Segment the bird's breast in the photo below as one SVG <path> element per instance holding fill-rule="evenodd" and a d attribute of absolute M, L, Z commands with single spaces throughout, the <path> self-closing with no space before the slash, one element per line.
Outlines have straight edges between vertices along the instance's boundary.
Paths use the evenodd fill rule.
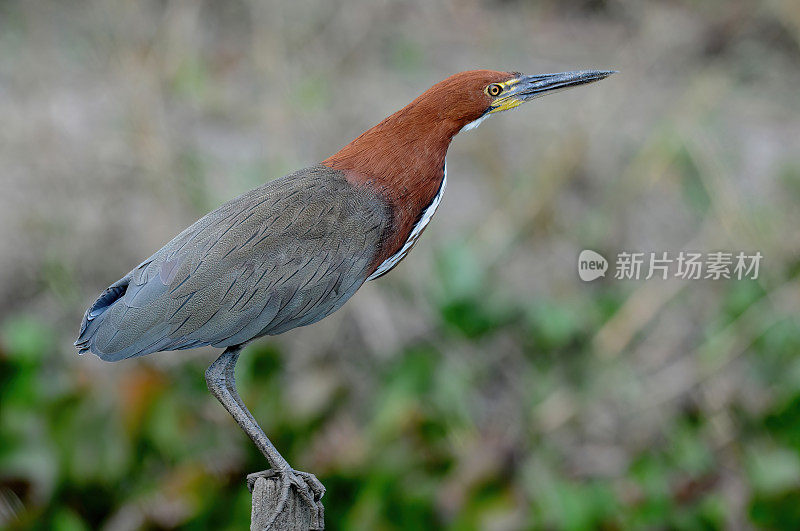
<path fill-rule="evenodd" d="M 375 270 L 366 280 L 373 280 L 382 276 L 391 270 L 406 257 L 430 222 L 441 202 L 447 182 L 446 160 L 442 169 L 442 177 L 434 195 L 423 208 L 419 209 L 419 213 L 411 224 L 402 225 L 402 211 L 393 217 L 400 222 L 395 224 L 394 237 L 388 239 L 383 255 L 389 254 L 379 264 Z M 407 196 L 409 191 L 406 189 L 402 195 Z M 406 206 L 412 206 L 414 202 L 409 202 Z"/>

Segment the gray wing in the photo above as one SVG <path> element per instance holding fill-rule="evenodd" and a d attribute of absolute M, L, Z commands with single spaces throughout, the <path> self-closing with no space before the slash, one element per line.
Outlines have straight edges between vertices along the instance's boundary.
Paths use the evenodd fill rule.
<path fill-rule="evenodd" d="M 366 280 L 390 219 L 386 205 L 371 191 L 350 185 L 341 172 L 317 165 L 263 185 L 231 201 L 197 221 L 127 275 L 104 291 L 86 313 L 76 345 L 82 353 L 90 350 L 102 358 L 113 361 L 163 350 L 185 349 L 206 345 L 221 347 L 236 345 L 266 334 L 276 334 L 318 321 L 342 306 Z"/>

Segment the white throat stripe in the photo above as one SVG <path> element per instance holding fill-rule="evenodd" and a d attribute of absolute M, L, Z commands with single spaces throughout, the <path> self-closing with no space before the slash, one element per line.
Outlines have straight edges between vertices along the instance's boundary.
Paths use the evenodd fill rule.
<path fill-rule="evenodd" d="M 465 125 L 459 132 L 469 131 L 476 128 L 485 120 L 489 117 L 488 112 L 479 118 Z"/>
<path fill-rule="evenodd" d="M 424 211 L 418 222 L 414 226 L 407 240 L 400 250 L 385 260 L 367 279 L 367 281 L 375 279 L 386 273 L 396 266 L 408 253 L 432 218 L 442 199 L 447 181 L 447 168 L 445 159 L 444 168 L 444 176 L 438 192 L 432 201 Z"/>

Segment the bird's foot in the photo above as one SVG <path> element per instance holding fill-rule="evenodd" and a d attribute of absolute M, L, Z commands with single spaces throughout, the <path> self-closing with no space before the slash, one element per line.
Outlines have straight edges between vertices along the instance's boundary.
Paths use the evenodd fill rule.
<path fill-rule="evenodd" d="M 289 498 L 292 486 L 301 498 L 309 505 L 312 511 L 312 521 L 314 529 L 322 529 L 324 524 L 324 508 L 321 500 L 325 492 L 325 488 L 319 480 L 313 474 L 288 468 L 280 470 L 271 469 L 249 474 L 247 478 L 248 489 L 252 492 L 258 478 L 268 479 L 277 477 L 281 485 L 281 489 L 275 511 L 275 517 L 280 514 Z"/>

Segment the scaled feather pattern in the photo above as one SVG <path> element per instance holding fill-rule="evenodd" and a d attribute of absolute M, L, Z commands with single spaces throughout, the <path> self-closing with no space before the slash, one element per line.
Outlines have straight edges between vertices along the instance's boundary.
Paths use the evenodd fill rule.
<path fill-rule="evenodd" d="M 346 180 L 342 172 L 318 165 L 264 184 L 208 213 L 105 291 L 86 312 L 76 345 L 81 353 L 92 351 L 104 360 L 114 361 L 159 351 L 185 349 L 207 345 L 226 347 L 245 343 L 257 337 L 276 334 L 320 320 L 342 306 L 368 278 L 391 217 L 384 202 L 368 187 L 356 187 Z"/>

